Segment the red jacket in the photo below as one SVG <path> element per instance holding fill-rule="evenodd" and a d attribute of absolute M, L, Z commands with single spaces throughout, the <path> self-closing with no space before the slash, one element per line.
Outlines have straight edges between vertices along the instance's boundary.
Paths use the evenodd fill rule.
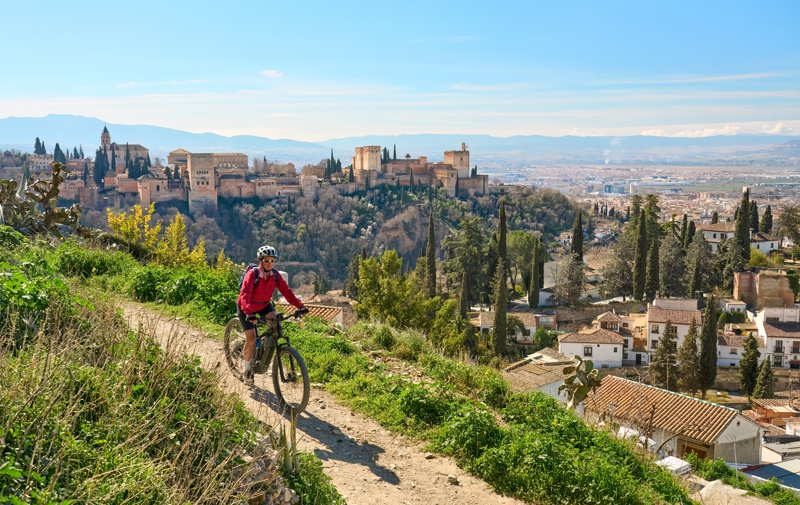
<path fill-rule="evenodd" d="M 244 314 L 250 314 L 258 312 L 264 309 L 269 303 L 272 297 L 276 284 L 279 291 L 289 303 L 299 309 L 303 307 L 303 303 L 293 293 L 281 275 L 272 269 L 264 272 L 262 267 L 251 268 L 245 275 L 237 302 L 238 305 Z M 261 275 L 258 285 L 254 287 L 256 271 L 258 271 Z"/>

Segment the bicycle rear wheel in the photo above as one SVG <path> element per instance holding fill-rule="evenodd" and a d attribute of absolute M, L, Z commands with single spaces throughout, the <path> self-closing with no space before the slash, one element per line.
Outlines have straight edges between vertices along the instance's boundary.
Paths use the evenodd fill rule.
<path fill-rule="evenodd" d="M 289 412 L 295 416 L 299 414 L 306 408 L 310 393 L 310 383 L 306 365 L 297 350 L 288 346 L 282 346 L 276 354 L 273 363 L 273 386 L 281 407 L 285 412 Z"/>
<path fill-rule="evenodd" d="M 233 317 L 226 326 L 223 347 L 227 362 L 229 367 L 236 377 L 241 376 L 243 372 L 241 368 L 241 364 L 243 359 L 243 349 L 246 341 L 245 334 L 238 317 Z"/>

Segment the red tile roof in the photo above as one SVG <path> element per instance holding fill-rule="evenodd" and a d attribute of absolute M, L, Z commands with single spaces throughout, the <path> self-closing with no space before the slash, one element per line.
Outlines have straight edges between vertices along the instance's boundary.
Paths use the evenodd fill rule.
<path fill-rule="evenodd" d="M 610 402 L 615 403 L 614 418 L 644 425 L 648 422 L 653 411 L 653 428 L 672 434 L 680 433 L 683 437 L 695 440 L 705 444 L 713 444 L 719 436 L 738 414 L 736 410 L 695 398 L 613 376 L 607 376 L 602 379 L 602 384 L 591 397 L 585 401 L 585 409 L 598 414 L 607 412 Z"/>
<path fill-rule="evenodd" d="M 800 323 L 790 322 L 764 322 L 764 329 L 767 337 L 788 338 L 800 338 Z"/>
<path fill-rule="evenodd" d="M 595 328 L 595 329 L 584 331 L 577 333 L 570 333 L 559 336 L 558 341 L 560 343 L 582 343 L 605 344 L 618 344 L 620 345 L 624 343 L 622 336 L 612 331 L 600 328 Z"/>
<path fill-rule="evenodd" d="M 528 358 L 519 362 L 512 364 L 503 371 L 503 376 L 510 384 L 514 390 L 524 392 L 536 390 L 543 386 L 557 382 L 562 382 L 564 378 L 563 369 L 565 365 L 562 364 L 549 366 L 545 365 L 532 363 Z"/>
<path fill-rule="evenodd" d="M 692 317 L 694 318 L 699 332 L 702 322 L 702 316 L 700 310 L 673 310 L 660 308 L 649 303 L 647 316 L 648 322 L 663 323 L 670 319 L 671 324 L 682 324 L 687 325 L 691 324 Z"/>
<path fill-rule="evenodd" d="M 698 230 L 706 231 L 719 232 L 729 232 L 731 233 L 735 231 L 735 222 L 730 222 L 722 221 L 715 224 L 702 224 L 698 226 Z"/>
<path fill-rule="evenodd" d="M 621 317 L 614 313 L 609 311 L 602 314 L 595 319 L 600 322 L 621 322 Z"/>

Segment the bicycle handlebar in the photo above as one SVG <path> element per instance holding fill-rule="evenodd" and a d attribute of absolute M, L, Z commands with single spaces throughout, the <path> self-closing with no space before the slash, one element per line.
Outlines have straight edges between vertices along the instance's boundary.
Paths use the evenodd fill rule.
<path fill-rule="evenodd" d="M 268 321 L 281 322 L 289 318 L 293 318 L 297 319 L 302 318 L 303 312 L 298 309 L 293 314 L 287 315 L 282 313 L 278 313 L 275 317 L 266 317 L 262 318 L 258 317 L 254 318 L 254 322 L 261 322 Z"/>

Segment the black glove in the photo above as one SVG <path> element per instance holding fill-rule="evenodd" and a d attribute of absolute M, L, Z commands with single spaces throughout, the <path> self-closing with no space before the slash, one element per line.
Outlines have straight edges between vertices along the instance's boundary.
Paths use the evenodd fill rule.
<path fill-rule="evenodd" d="M 299 309 L 299 313 L 302 315 L 307 314 L 309 311 L 310 310 L 306 307 L 304 306 Z"/>
<path fill-rule="evenodd" d="M 254 314 L 249 314 L 246 316 L 246 320 L 252 322 L 254 322 L 258 320 L 258 318 L 257 314 L 256 314 L 252 313 Z"/>

